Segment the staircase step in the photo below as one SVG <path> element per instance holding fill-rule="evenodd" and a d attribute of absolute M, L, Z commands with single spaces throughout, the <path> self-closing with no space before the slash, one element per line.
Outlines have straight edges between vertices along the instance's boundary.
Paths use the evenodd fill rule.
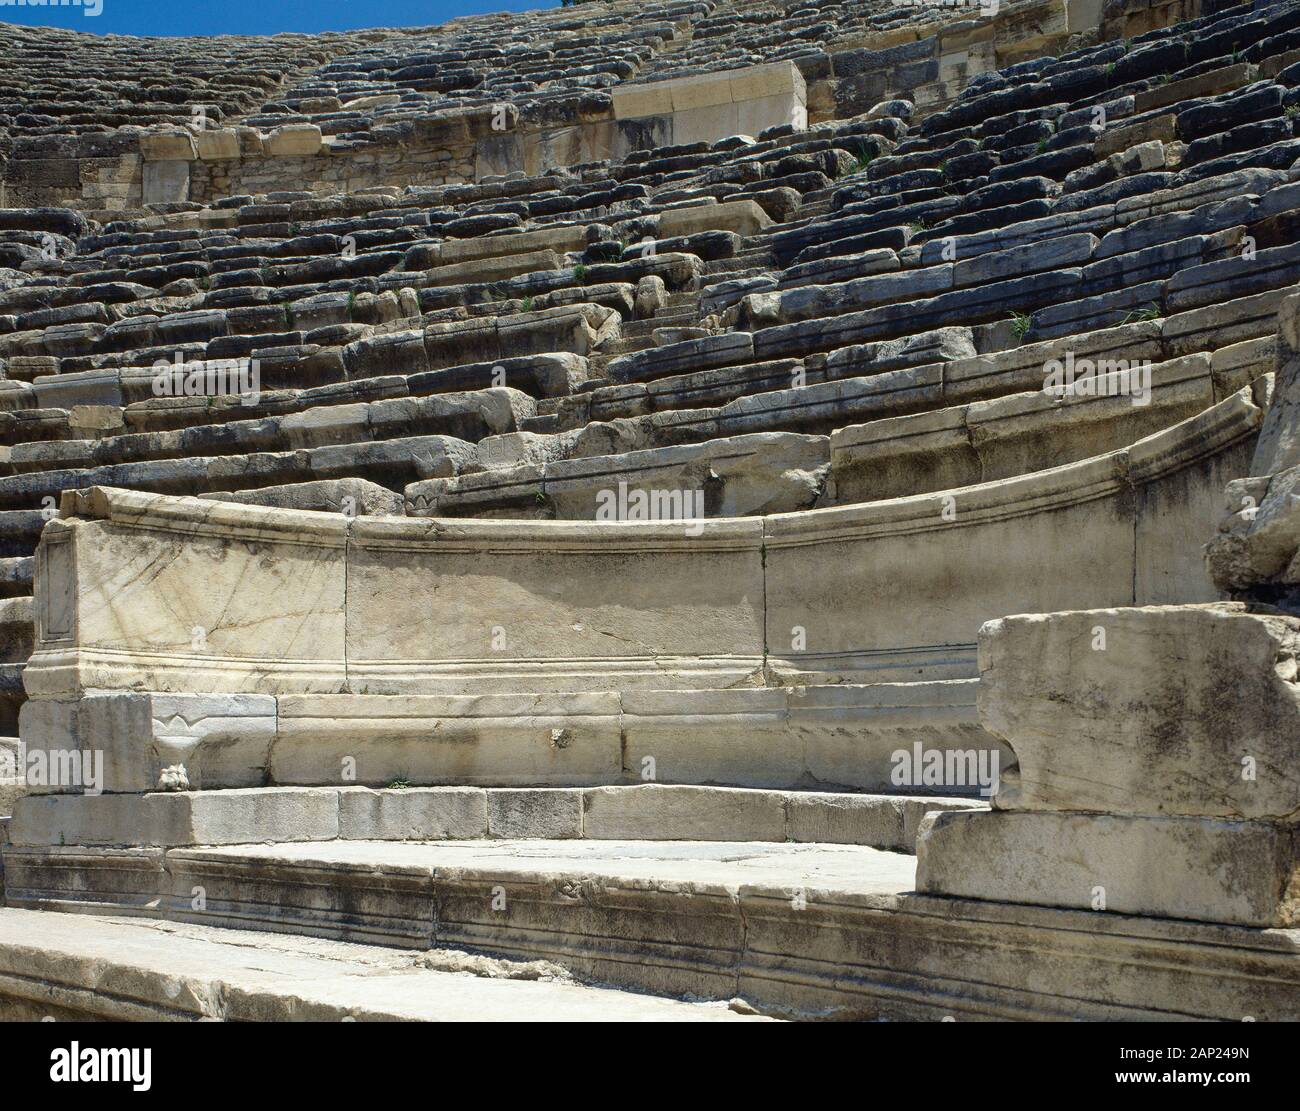
<path fill-rule="evenodd" d="M 919 821 L 931 810 L 985 808 L 985 803 L 971 799 L 772 790 L 666 784 L 591 787 L 502 788 L 471 786 L 399 787 L 276 787 L 146 794 L 41 794 L 19 803 L 10 836 L 14 846 L 146 844 L 158 846 L 235 844 L 263 840 L 272 814 L 281 815 L 273 830 L 284 841 L 443 841 L 497 838 L 682 840 L 856 844 L 886 851 L 913 852 Z"/>
<path fill-rule="evenodd" d="M 607 353 L 614 356 L 628 354 L 655 346 L 654 340 L 648 335 L 640 336 L 625 336 L 619 340 L 605 345 Z"/>
<path fill-rule="evenodd" d="M 737 1013 L 723 1002 L 699 1003 L 580 983 L 554 964 L 493 959 L 452 949 L 412 953 L 374 946 L 289 935 L 111 917 L 0 909 L 0 1020 L 37 1020 L 48 1017 L 127 1021 L 174 1020 L 277 1021 L 763 1021 L 757 1015 Z"/>
<path fill-rule="evenodd" d="M 545 962 L 589 983 L 717 1001 L 776 1017 L 918 1020 L 1006 1019 L 1145 1020 L 1250 1013 L 1262 1021 L 1294 1017 L 1294 956 L 1279 933 L 1116 914 L 1099 930 L 1097 912 L 918 894 L 914 858 L 855 845 L 696 842 L 510 840 L 431 843 L 355 842 L 252 844 L 156 851 L 55 847 L 35 852 L 12 848 L 4 855 L 10 910 L 0 910 L 0 1018 L 16 993 L 23 1000 L 75 999 L 87 1007 L 123 997 L 123 981 L 149 984 L 146 1006 L 132 1017 L 155 1017 L 163 1005 L 179 1010 L 174 984 L 219 969 L 223 984 L 236 979 L 206 951 L 197 955 L 171 939 L 194 937 L 193 926 L 274 932 L 200 935 L 216 946 L 229 936 L 273 985 L 292 984 L 297 1017 L 312 1017 L 322 982 L 312 966 L 283 967 L 281 946 L 301 953 L 285 933 L 361 943 L 350 950 L 381 963 L 388 973 L 366 1000 L 376 1011 L 443 1002 L 434 980 L 423 978 L 404 991 L 404 969 L 438 970 L 467 950 L 494 958 L 471 967 L 504 968 L 502 961 Z M 1188 1010 L 1187 992 L 1208 982 L 1232 1000 Z M 128 951 L 116 911 L 153 941 Z M 240 994 L 198 982 L 181 999 L 218 999 Z M 487 1018 L 496 1013 L 465 977 L 466 1007 Z M 693 1011 L 667 1000 L 681 1016 L 730 1017 L 723 1005 Z M 368 968 L 344 959 L 332 961 L 369 989 Z M 149 976 L 115 975 L 114 959 L 154 969 Z M 583 1004 L 618 1006 L 622 996 L 584 994 Z M 315 942 L 300 942 L 310 952 L 344 953 Z M 1177 960 L 1180 945 L 1196 954 L 1195 963 Z M 271 995 L 263 1017 L 282 1017 Z M 41 1018 L 29 1002 L 17 1017 Z M 505 997 L 518 981 L 494 982 Z"/>
<path fill-rule="evenodd" d="M 171 849 L 153 863 L 131 859 L 114 849 L 52 848 L 38 854 L 13 846 L 5 853 L 8 906 L 28 910 L 76 910 L 110 914 L 121 912 L 239 930 L 271 930 L 405 949 L 468 949 L 514 960 L 551 960 L 584 978 L 666 994 L 689 992 L 697 998 L 729 999 L 737 994 L 735 966 L 745 932 L 738 892 L 769 903 L 780 917 L 810 916 L 800 900 L 857 903 L 914 889 L 914 858 L 859 846 L 647 841 L 563 842 L 523 839 L 434 843 L 355 841 L 244 844 Z M 88 882 L 53 895 L 51 880 L 69 866 L 83 868 Z M 191 890 L 204 891 L 204 904 L 196 910 Z"/>
<path fill-rule="evenodd" d="M 770 267 L 761 266 L 714 272 L 706 275 L 708 285 L 714 285 L 724 281 L 736 281 L 769 273 Z"/>
<path fill-rule="evenodd" d="M 691 323 L 697 320 L 699 315 L 698 305 L 686 310 L 671 311 L 654 317 L 654 325 L 655 329 L 666 327 L 680 326 Z"/>

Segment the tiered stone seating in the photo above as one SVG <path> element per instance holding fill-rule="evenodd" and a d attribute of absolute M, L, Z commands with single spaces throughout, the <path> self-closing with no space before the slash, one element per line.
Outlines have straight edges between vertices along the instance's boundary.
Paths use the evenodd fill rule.
<path fill-rule="evenodd" d="M 736 512 L 839 504 L 855 486 L 848 474 L 898 470 L 880 445 L 917 442 L 983 463 L 873 492 L 900 494 L 1033 470 L 1038 457 L 997 432 L 1004 411 L 1034 444 L 1064 420 L 1078 440 L 1059 463 L 1122 446 L 1227 399 L 1268 365 L 1271 303 L 1294 275 L 1284 229 L 1292 214 L 1287 139 L 1248 147 L 1220 174 L 1182 165 L 1196 142 L 1266 118 L 1288 125 L 1286 81 L 1255 80 L 1254 61 L 1207 69 L 1204 48 L 1181 70 L 1169 61 L 1202 31 L 1196 24 L 1161 32 L 975 82 L 951 107 L 909 127 L 906 103 L 862 119 L 747 142 L 635 155 L 622 164 L 547 178 L 321 199 L 281 193 L 211 208 L 224 230 L 146 231 L 137 220 L 91 229 L 56 213 L 14 213 L 8 222 L 35 236 L 77 232 L 75 260 L 48 267 L 27 257 L 28 276 L 6 293 L 10 470 L 0 501 L 17 511 L 67 488 L 107 483 L 182 494 L 346 476 L 419 481 L 406 500 L 415 512 L 553 515 L 559 489 L 568 515 L 591 516 L 591 488 L 605 474 L 641 474 L 738 456 L 716 440 L 797 432 L 784 465 L 772 496 L 713 497 Z M 1110 348 L 1154 363 L 1151 405 L 1135 413 L 1113 402 L 1065 408 L 1035 393 L 1042 365 L 1068 348 L 1077 358 Z M 151 358 L 176 352 L 189 359 L 258 358 L 269 390 L 252 405 L 152 396 Z M 1283 9 L 1266 18 L 1216 17 L 1216 43 L 1266 62 L 1289 43 L 1295 17 Z M 510 50 L 478 49 L 471 71 L 501 78 Z M 1204 308 L 1228 288 L 1236 295 L 1204 327 Z M 749 188 L 706 191 L 735 168 Z M 723 26 L 720 16 L 696 29 L 701 50 Z M 1022 116 L 1026 143 L 1002 141 Z M 406 464 L 371 446 L 380 441 L 405 452 Z M 399 57 L 365 72 L 400 74 Z M 1076 421 L 1080 407 L 1115 417 Z M 555 33 L 570 35 L 573 15 L 562 16 Z M 1105 108 L 1105 129 L 1093 127 L 1094 106 Z M 1197 98 L 1169 100 L 1185 82 Z M 1250 106 L 1234 110 L 1244 81 Z M 522 42 L 517 25 L 495 29 Z M 608 450 L 633 451 L 624 466 Z"/>
<path fill-rule="evenodd" d="M 192 106 L 202 106 L 213 120 L 248 112 L 297 71 L 324 63 L 352 40 L 340 35 L 291 35 L 262 38 L 239 37 L 148 39 L 140 40 L 47 28 L 0 25 L 0 48 L 6 65 L 0 92 L 0 122 L 9 138 L 113 132 L 124 127 L 190 123 Z"/>
<path fill-rule="evenodd" d="M 29 235 L 64 235 L 77 252 L 64 262 L 32 257 L 4 299 L 8 455 L 0 505 L 18 515 L 51 506 L 63 489 L 110 485 L 183 495 L 250 490 L 363 479 L 400 491 L 411 514 L 594 518 L 602 488 L 699 481 L 709 515 L 786 511 L 919 493 L 1009 477 L 1111 451 L 1228 403 L 1270 364 L 1275 300 L 1294 277 L 1284 230 L 1300 203 L 1288 176 L 1290 139 L 1250 148 L 1220 174 L 1182 165 L 1195 142 L 1263 117 L 1289 124 L 1285 81 L 1254 80 L 1265 43 L 1285 47 L 1297 18 L 1283 8 L 1263 20 L 1230 14 L 1212 21 L 1227 51 L 1247 43 L 1256 63 L 1173 67 L 1169 46 L 1199 40 L 1197 23 L 976 82 L 947 109 L 914 123 L 907 102 L 807 130 L 640 154 L 573 174 L 322 198 L 294 192 L 217 202 L 207 230 L 170 230 L 152 218 L 94 227 L 58 211 L 12 213 L 7 222 Z M 1059 399 L 1042 394 L 1043 367 L 1066 356 L 1152 362 L 1148 405 L 1114 397 Z M 259 396 L 156 397 L 156 359 L 258 359 Z M 1262 396 L 1242 395 L 1213 421 L 1226 451 L 1249 438 Z M 474 58 L 473 72 L 501 77 L 505 49 Z M 15 560 L 29 555 L 37 529 L 16 519 Z M 387 59 L 365 71 L 386 79 L 404 68 Z M 1234 113 L 1243 82 L 1252 106 Z M 1169 101 L 1183 84 L 1198 97 Z M 1099 71 L 1080 83 L 1081 62 Z M 1022 126 L 1026 143 L 1003 141 Z"/>
<path fill-rule="evenodd" d="M 989 781 L 896 777 L 900 755 L 979 753 L 1026 774 L 1017 721 L 980 715 L 980 626 L 1014 613 L 1195 606 L 1250 587 L 1285 602 L 1293 592 L 1272 538 L 1235 526 L 1208 570 L 1198 550 L 1219 519 L 1224 490 L 1275 432 L 1289 295 L 1300 280 L 1300 4 L 1197 8 L 1197 17 L 1120 36 L 1141 13 L 1108 10 L 1093 27 L 1070 26 L 1066 7 L 1031 3 L 957 24 L 915 7 L 686 0 L 457 21 L 448 27 L 220 45 L 219 64 L 258 70 L 222 107 L 231 140 L 334 175 L 281 190 L 282 164 L 211 157 L 164 112 L 106 119 L 109 140 L 138 123 L 145 166 L 185 168 L 188 200 L 73 208 L 30 204 L 0 210 L 0 730 L 43 750 L 103 751 L 102 792 L 47 790 L 19 800 L 5 862 L 12 905 L 182 908 L 179 894 L 201 880 L 226 925 L 283 925 L 385 944 L 463 943 L 529 959 L 564 949 L 583 972 L 649 990 L 693 991 L 754 958 L 724 925 L 688 924 L 698 950 L 631 971 L 636 944 L 663 946 L 648 893 L 618 943 L 573 941 L 590 924 L 578 914 L 550 943 L 501 933 L 471 910 L 430 937 L 419 900 L 463 898 L 453 883 L 358 917 L 310 903 L 300 885 L 365 860 L 369 879 L 340 880 L 339 907 L 370 899 L 401 861 L 437 869 L 440 840 L 639 842 L 808 843 L 804 880 L 836 867 L 880 876 L 881 889 L 844 882 L 816 914 L 886 900 L 917 995 L 901 1002 L 859 967 L 853 990 L 809 977 L 798 991 L 753 966 L 754 990 L 774 1012 L 830 1008 L 930 1017 L 952 1003 L 921 971 L 943 944 L 922 922 L 954 898 L 1079 907 L 1052 897 L 1016 899 L 999 856 L 966 872 L 965 828 L 999 846 L 1027 843 L 987 805 Z M 1019 970 L 967 970 L 974 1013 L 1054 1015 L 1086 975 L 1070 963 L 1037 994 Z M 1188 1003 L 1153 972 L 1077 1004 L 1089 1016 L 1232 1012 L 1225 995 Z M 1219 920 L 1213 891 L 1201 903 L 1129 899 L 1131 913 L 1285 927 L 1264 896 Z M 79 130 L 77 115 L 18 113 L 14 155 Z M 744 118 L 763 99 L 788 119 L 750 133 L 664 141 Z M 1251 987 L 1260 1014 L 1298 1014 L 1290 964 L 1273 990 Z M 804 936 L 775 904 L 774 885 L 743 913 L 785 939 Z M 455 133 L 454 166 L 403 160 L 404 144 Z M 893 854 L 912 852 L 932 837 L 915 910 Z M 569 125 L 613 128 L 569 159 L 549 135 Z M 1244 932 L 1218 966 L 1226 981 L 1268 947 Z M 1032 945 L 1077 912 L 1015 920 Z M 97 862 L 125 846 L 147 850 L 136 872 Z M 277 870 L 280 910 L 256 892 L 266 870 Z M 494 867 L 495 847 L 466 871 L 466 890 Z M 381 182 L 355 170 L 394 154 Z M 280 845 L 252 851 L 269 822 Z"/>

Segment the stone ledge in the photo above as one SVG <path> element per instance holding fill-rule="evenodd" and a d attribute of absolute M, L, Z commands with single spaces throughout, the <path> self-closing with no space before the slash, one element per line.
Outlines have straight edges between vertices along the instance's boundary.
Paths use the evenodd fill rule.
<path fill-rule="evenodd" d="M 1255 929 L 914 894 L 911 858 L 855 847 L 621 842 L 509 842 L 436 846 L 364 843 L 173 850 L 154 866 L 152 916 L 184 922 L 370 942 L 407 949 L 468 948 L 518 960 L 550 959 L 583 977 L 642 990 L 726 999 L 739 995 L 772 1014 L 863 1019 L 1062 1019 L 1115 1021 L 1189 1018 L 1270 1021 L 1300 1020 L 1300 931 Z M 112 911 L 138 905 L 115 893 L 130 881 L 133 855 L 73 848 L 6 854 L 11 903 L 24 908 Z M 206 910 L 192 910 L 194 886 L 204 889 Z"/>
<path fill-rule="evenodd" d="M 525 837 L 560 840 L 733 841 L 854 844 L 911 854 L 922 818 L 932 810 L 987 808 L 974 799 L 910 795 L 843 794 L 661 784 L 625 786 L 533 788 L 447 786 L 390 788 L 266 786 L 250 789 L 134 794 L 35 794 L 18 799 L 10 843 L 21 848 L 74 844 L 115 847 L 166 847 L 257 843 L 273 830 L 277 841 L 468 841 Z"/>
<path fill-rule="evenodd" d="M 353 944 L 118 918 L 63 915 L 0 909 L 0 1020 L 248 1021 L 756 1021 L 719 1003 L 687 1002 L 574 983 L 559 966 L 494 960 L 457 951 L 437 951 L 420 956 Z"/>

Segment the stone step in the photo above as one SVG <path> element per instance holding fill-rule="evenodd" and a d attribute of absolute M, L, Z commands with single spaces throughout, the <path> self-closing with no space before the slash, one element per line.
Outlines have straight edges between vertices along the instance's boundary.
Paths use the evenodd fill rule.
<path fill-rule="evenodd" d="M 611 356 L 620 356 L 644 350 L 656 346 L 655 340 L 649 335 L 623 337 L 619 340 L 606 345 L 606 353 Z M 659 321 L 655 321 L 657 326 L 662 326 Z"/>
<path fill-rule="evenodd" d="M 523 419 L 536 415 L 535 401 L 518 390 L 489 389 L 323 406 L 285 415 L 194 426 L 182 430 L 133 433 L 97 439 L 75 439 L 18 444 L 10 452 L 9 462 L 14 475 L 57 469 L 98 467 L 174 458 L 273 453 L 328 446 L 356 445 L 416 436 L 443 435 L 470 442 L 516 430 Z"/>
<path fill-rule="evenodd" d="M 364 478 L 395 490 L 430 474 L 453 474 L 474 457 L 474 446 L 452 437 L 433 435 L 358 442 L 289 451 L 185 458 L 168 458 L 87 468 L 41 470 L 0 478 L 0 505 L 40 504 L 47 499 L 53 508 L 64 491 L 97 485 L 110 485 L 178 495 L 188 495 L 347 478 Z M 40 511 L 0 510 L 0 554 L 10 556 L 34 553 L 45 519 Z"/>
<path fill-rule="evenodd" d="M 728 258 L 712 261 L 704 264 L 703 275 L 728 274 L 748 268 L 767 268 L 773 266 L 773 259 L 770 250 L 763 247 L 757 247 Z"/>
<path fill-rule="evenodd" d="M 269 814 L 277 815 L 276 834 L 286 841 L 428 841 L 494 839 L 805 842 L 865 845 L 885 851 L 912 853 L 920 820 L 931 810 L 986 808 L 983 801 L 943 797 L 762 790 L 644 783 L 636 786 L 527 788 L 459 787 L 276 787 L 146 794 L 39 794 L 19 803 L 9 838 L 14 846 L 44 846 L 74 839 L 86 844 L 200 845 L 245 843 L 263 839 Z"/>
<path fill-rule="evenodd" d="M 145 1021 L 393 1021 L 406 1022 L 559 1021 L 763 1021 L 758 1015 L 740 1013 L 723 1002 L 696 1002 L 584 984 L 553 962 L 496 959 L 453 949 L 436 948 L 413 954 L 372 945 L 127 918 L 0 909 L 0 1021 L 72 1020 Z"/>
<path fill-rule="evenodd" d="M 189 970 L 238 982 L 208 948 L 197 959 L 175 939 L 203 926 L 267 933 L 204 933 L 204 940 L 233 939 L 242 955 L 311 1002 L 317 977 L 279 964 L 283 947 L 307 945 L 294 934 L 356 944 L 339 952 L 419 951 L 425 968 L 465 968 L 447 949 L 509 961 L 546 961 L 587 982 L 704 1000 L 744 1000 L 737 1007 L 790 1018 L 1152 1020 L 1191 1016 L 1276 1021 L 1300 1017 L 1300 974 L 1290 933 L 1128 916 L 1068 910 L 915 893 L 916 861 L 910 856 L 851 845 L 640 841 L 570 842 L 518 840 L 456 843 L 331 842 L 121 851 L 74 846 L 5 852 L 8 909 L 0 911 L 0 1000 L 15 994 L 48 1006 L 47 978 L 79 990 L 74 997 L 82 1008 L 165 974 L 166 997 L 146 999 L 148 1018 L 186 998 L 223 998 L 240 992 L 175 992 L 174 985 Z M 113 913 L 131 913 L 130 925 L 146 942 L 129 950 L 133 965 L 150 960 L 151 976 L 117 976 L 114 964 L 127 950 Z M 377 990 L 380 1011 L 405 995 L 391 974 Z M 25 1004 L 20 1017 L 39 1018 L 46 1013 Z M 439 993 L 411 990 L 428 1005 Z M 502 967 L 485 961 L 466 970 Z"/>
<path fill-rule="evenodd" d="M 657 314 L 652 321 L 654 326 L 653 330 L 677 326 L 689 326 L 698 320 L 699 314 L 698 302 L 681 306 L 668 312 Z"/>
<path fill-rule="evenodd" d="M 738 281 L 760 277 L 769 274 L 769 268 L 765 266 L 753 266 L 715 272 L 708 275 L 708 284 L 712 285 L 724 281 Z"/>

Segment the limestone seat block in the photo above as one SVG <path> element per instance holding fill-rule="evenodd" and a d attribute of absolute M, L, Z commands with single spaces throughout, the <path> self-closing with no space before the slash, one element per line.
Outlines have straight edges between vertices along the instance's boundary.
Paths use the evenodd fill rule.
<path fill-rule="evenodd" d="M 20 735 L 29 754 L 46 753 L 52 765 L 65 753 L 98 752 L 104 756 L 97 783 L 33 787 L 34 793 L 82 793 L 89 787 L 108 792 L 144 792 L 157 790 L 161 784 L 192 790 L 214 787 L 257 787 L 265 782 L 270 750 L 276 734 L 276 698 L 263 694 L 173 694 L 120 691 L 89 693 L 76 700 L 31 699 L 22 706 L 19 718 Z"/>
<path fill-rule="evenodd" d="M 400 103 L 401 98 L 399 94 L 393 93 L 357 97 L 344 103 L 341 109 L 345 111 L 361 111 L 367 109 L 392 106 Z"/>
<path fill-rule="evenodd" d="M 241 844 L 260 840 L 272 834 L 288 841 L 331 841 L 339 836 L 338 792 L 329 788 L 254 788 L 245 790 L 136 794 L 104 794 L 91 796 L 29 795 L 15 803 L 16 836 L 29 844 L 74 844 L 120 846 L 167 846 Z"/>
<path fill-rule="evenodd" d="M 140 149 L 142 158 L 146 161 L 192 160 L 197 157 L 195 137 L 189 131 L 177 130 L 176 131 L 144 133 L 140 138 Z"/>
<path fill-rule="evenodd" d="M 290 124 L 275 129 L 266 136 L 264 150 L 267 157 L 306 157 L 318 154 L 322 148 L 322 133 L 318 126 L 307 124 Z"/>
<path fill-rule="evenodd" d="M 670 115 L 673 111 L 673 102 L 671 82 L 664 81 L 649 84 L 618 86 L 611 90 L 613 105 L 616 119 L 621 120 L 663 115 Z"/>
<path fill-rule="evenodd" d="M 772 219 L 755 201 L 746 199 L 706 205 L 699 205 L 670 209 L 661 214 L 659 220 L 659 234 L 661 238 L 683 237 L 706 231 L 720 230 L 731 231 L 744 236 L 751 235 L 772 225 Z"/>
<path fill-rule="evenodd" d="M 194 139 L 198 158 L 207 161 L 230 160 L 241 158 L 241 153 L 239 135 L 235 129 L 206 130 L 198 132 Z"/>
<path fill-rule="evenodd" d="M 553 228 L 539 228 L 522 232 L 463 239 L 450 239 L 434 245 L 437 249 L 436 261 L 443 266 L 505 256 L 521 256 L 549 250 L 561 253 L 583 249 L 586 244 L 584 228 L 577 226 L 561 226 Z"/>
<path fill-rule="evenodd" d="M 562 260 L 552 249 L 515 255 L 506 255 L 455 263 L 431 268 L 423 272 L 422 285 L 430 287 L 456 285 L 474 282 L 486 282 L 497 281 L 519 275 L 558 270 Z"/>
<path fill-rule="evenodd" d="M 1300 618 L 1250 613 L 1238 603 L 1082 611 L 1007 617 L 984 624 L 979 636 L 980 683 L 979 706 L 983 724 L 1013 747 L 1020 767 L 1004 774 L 994 805 L 1001 809 L 1059 810 L 1294 821 L 1300 812 Z"/>
<path fill-rule="evenodd" d="M 553 840 L 626 840 L 846 844 L 912 854 L 919 825 L 931 810 L 984 809 L 980 801 L 937 796 L 892 796 L 644 783 L 587 787 L 486 787 L 450 785 L 373 788 L 347 785 L 310 788 L 284 786 L 193 792 L 145 792 L 74 796 L 31 793 L 16 811 L 10 830 L 10 844 L 28 847 L 58 847 L 72 838 L 80 845 L 174 847 L 198 844 L 237 844 L 264 841 L 272 833 L 277 841 L 478 841 L 524 837 Z"/>

